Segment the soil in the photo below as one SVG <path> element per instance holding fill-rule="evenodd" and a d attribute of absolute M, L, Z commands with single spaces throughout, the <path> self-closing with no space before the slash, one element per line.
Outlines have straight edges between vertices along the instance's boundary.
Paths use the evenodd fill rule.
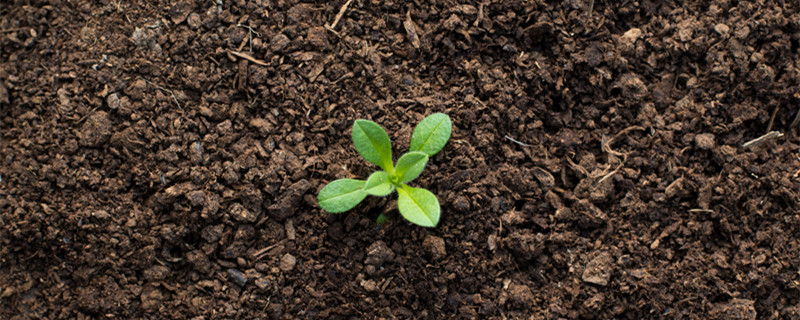
<path fill-rule="evenodd" d="M 174 318 L 187 319 L 800 319 L 800 158 L 795 119 L 800 101 L 800 9 L 796 2 L 692 1 L 688 4 L 657 1 L 384 1 L 370 0 L 299 2 L 290 0 L 16 1 L 0 5 L 0 319 Z M 327 214 L 316 205 L 316 194 L 326 183 L 339 178 L 366 178 L 375 167 L 362 160 L 351 145 L 350 128 L 356 118 L 372 119 L 386 128 L 394 142 L 394 154 L 405 152 L 414 125 L 432 112 L 446 112 L 454 121 L 453 137 L 414 184 L 435 192 L 443 208 L 438 228 L 419 228 L 399 218 L 394 198 L 370 198 L 348 213 Z M 386 226 L 373 222 L 381 212 L 393 218 Z M 776 130 L 753 145 L 744 143 Z"/>

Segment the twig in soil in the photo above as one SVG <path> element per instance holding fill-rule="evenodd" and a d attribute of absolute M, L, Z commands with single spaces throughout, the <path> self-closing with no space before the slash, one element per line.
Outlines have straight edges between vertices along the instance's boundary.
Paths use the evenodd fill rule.
<path fill-rule="evenodd" d="M 619 137 L 631 131 L 636 130 L 644 130 L 644 128 L 639 126 L 633 126 L 626 128 L 621 131 L 610 139 L 604 138 L 601 142 L 601 149 L 604 151 L 616 156 L 621 156 L 626 157 L 627 153 L 618 152 L 613 150 L 611 146 L 615 141 Z"/>
<path fill-rule="evenodd" d="M 340 20 L 346 11 L 352 0 L 348 0 L 340 9 L 338 13 L 336 15 L 333 22 L 330 25 L 326 24 L 325 27 L 326 29 L 335 33 L 336 33 L 334 29 L 335 29 Z"/>
<path fill-rule="evenodd" d="M 254 33 L 259 37 L 261 37 L 261 34 L 253 29 L 252 27 L 240 24 L 237 24 L 237 27 L 240 27 L 248 29 L 250 31 L 248 32 L 249 38 L 250 52 L 253 52 L 252 35 Z"/>
<path fill-rule="evenodd" d="M 284 243 L 284 240 L 283 240 L 279 242 L 271 245 L 259 250 L 256 252 L 252 254 L 252 256 L 255 260 L 256 261 L 260 260 L 267 252 Z"/>
<path fill-rule="evenodd" d="M 759 137 L 749 141 L 743 144 L 742 147 L 744 149 L 749 149 L 755 147 L 764 143 L 769 140 L 782 137 L 784 134 L 780 132 L 776 131 L 771 131 Z"/>
<path fill-rule="evenodd" d="M 691 213 L 714 213 L 714 211 L 709 209 L 696 208 L 694 209 L 689 209 L 688 212 Z"/>
<path fill-rule="evenodd" d="M 403 22 L 403 25 L 407 33 L 409 39 L 411 43 L 416 49 L 420 49 L 421 45 L 421 41 L 419 35 L 418 28 L 411 18 L 410 11 L 407 11 L 406 18 Z"/>
<path fill-rule="evenodd" d="M 7 33 L 11 32 L 22 31 L 26 29 L 24 28 L 12 28 L 10 29 L 6 29 L 0 30 L 0 33 Z"/>
<path fill-rule="evenodd" d="M 160 86 L 156 84 L 145 79 L 143 79 L 146 83 L 150 84 L 164 92 L 169 93 L 178 107 L 179 109 L 183 110 L 181 105 L 173 91 Z"/>
<path fill-rule="evenodd" d="M 255 33 L 256 35 L 260 37 L 262 35 L 259 32 L 255 31 L 252 27 L 247 25 L 237 24 L 237 27 L 240 27 L 248 29 L 251 33 Z"/>
<path fill-rule="evenodd" d="M 505 135 L 505 138 L 519 145 L 529 147 L 533 147 L 533 145 L 527 144 L 514 139 L 511 137 L 507 135 Z"/>
<path fill-rule="evenodd" d="M 800 108 L 798 108 L 798 111 L 794 119 L 790 125 L 790 128 L 794 128 L 799 126 L 797 125 L 800 125 Z"/>
<path fill-rule="evenodd" d="M 264 61 L 253 57 L 248 54 L 230 50 L 229 49 L 229 53 L 233 55 L 250 61 L 256 64 L 263 66 L 268 66 L 268 64 Z"/>
<path fill-rule="evenodd" d="M 588 16 L 590 19 L 594 8 L 595 1 L 593 0 L 591 0 L 589 5 L 588 12 Z"/>
<path fill-rule="evenodd" d="M 780 105 L 777 105 L 773 111 L 773 112 L 770 118 L 766 131 L 769 132 L 770 132 L 772 128 L 778 111 L 779 111 L 780 107 Z"/>
<path fill-rule="evenodd" d="M 486 4 L 486 2 L 481 2 L 481 3 L 479 6 L 477 17 L 474 23 L 473 22 L 473 26 L 478 27 L 484 18 L 484 8 Z"/>
<path fill-rule="evenodd" d="M 603 181 L 617 173 L 620 168 L 622 168 L 624 161 L 623 162 L 619 162 L 621 163 L 612 171 L 607 174 L 597 181 L 596 185 L 600 185 Z"/>

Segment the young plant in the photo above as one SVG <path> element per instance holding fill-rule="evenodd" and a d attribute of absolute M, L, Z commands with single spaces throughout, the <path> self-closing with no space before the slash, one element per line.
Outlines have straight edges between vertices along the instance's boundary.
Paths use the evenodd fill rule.
<path fill-rule="evenodd" d="M 371 174 L 367 180 L 347 179 L 338 179 L 327 184 L 318 195 L 318 203 L 325 210 L 331 213 L 340 213 L 352 209 L 368 195 L 379 196 L 387 196 L 397 189 L 398 195 L 398 208 L 402 216 L 410 222 L 425 227 L 436 227 L 440 217 L 440 205 L 435 195 L 426 189 L 410 187 L 407 183 L 418 177 L 424 169 L 429 158 L 439 152 L 445 145 L 451 136 L 452 124 L 449 117 L 442 113 L 435 113 L 422 120 L 413 131 L 410 146 L 410 151 L 402 156 L 394 164 L 391 152 L 391 142 L 388 135 L 381 126 L 371 121 L 360 119 L 355 121 L 352 131 L 352 137 L 356 150 L 365 160 L 378 166 L 382 169 Z M 379 217 L 379 221 L 386 218 Z"/>

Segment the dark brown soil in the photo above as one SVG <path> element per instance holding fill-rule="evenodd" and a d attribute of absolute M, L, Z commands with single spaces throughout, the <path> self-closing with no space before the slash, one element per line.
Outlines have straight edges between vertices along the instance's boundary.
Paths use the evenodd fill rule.
<path fill-rule="evenodd" d="M 177 319 L 592 319 L 800 319 L 800 144 L 792 126 L 800 101 L 800 7 L 796 2 L 698 1 L 687 4 L 656 1 L 572 1 L 426 2 L 354 0 L 331 27 L 345 1 L 235 0 L 129 1 L 125 0 L 17 1 L 0 5 L 0 319 L 172 318 Z M 397 154 L 406 150 L 414 124 L 432 112 L 447 112 L 454 121 L 453 138 L 415 183 L 436 193 L 444 209 L 438 228 L 419 228 L 398 218 L 393 198 L 370 198 L 348 214 L 326 214 L 316 205 L 316 192 L 336 178 L 365 177 L 375 168 L 361 159 L 351 145 L 349 128 L 356 118 L 372 119 L 388 129 Z M 742 145 L 771 131 L 782 132 L 751 147 Z M 382 227 L 373 220 L 382 212 L 396 218 Z"/>

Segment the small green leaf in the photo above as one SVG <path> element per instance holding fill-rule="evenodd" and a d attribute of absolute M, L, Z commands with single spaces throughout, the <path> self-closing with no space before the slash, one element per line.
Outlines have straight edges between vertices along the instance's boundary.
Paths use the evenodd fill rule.
<path fill-rule="evenodd" d="M 426 153 L 418 151 L 413 151 L 403 155 L 397 162 L 394 175 L 398 179 L 397 183 L 403 183 L 411 181 L 420 175 L 426 165 L 428 160 L 428 156 Z"/>
<path fill-rule="evenodd" d="M 410 146 L 410 151 L 421 151 L 431 156 L 435 155 L 445 146 L 451 135 L 452 125 L 450 118 L 446 114 L 440 113 L 434 113 L 421 121 L 413 131 Z"/>
<path fill-rule="evenodd" d="M 383 213 L 381 213 L 376 219 L 376 223 L 380 225 L 384 225 L 388 222 L 389 218 L 388 216 L 387 216 Z"/>
<path fill-rule="evenodd" d="M 370 195 L 377 196 L 385 196 L 389 194 L 394 190 L 394 186 L 390 183 L 390 177 L 388 173 L 384 171 L 377 171 L 370 175 L 365 184 L 363 188 L 366 193 Z"/>
<path fill-rule="evenodd" d="M 410 187 L 406 185 L 402 185 L 398 190 L 399 199 L 398 200 L 398 208 L 402 216 L 409 221 L 415 224 L 425 227 L 435 227 L 438 223 L 440 215 L 440 205 L 435 195 L 426 189 Z"/>
<path fill-rule="evenodd" d="M 352 136 L 353 142 L 358 153 L 366 160 L 381 167 L 384 171 L 393 172 L 393 168 L 391 150 L 391 142 L 387 133 L 377 124 L 368 120 L 359 119 L 355 121 L 352 131 Z"/>
<path fill-rule="evenodd" d="M 318 204 L 326 211 L 333 213 L 339 213 L 347 211 L 351 209 L 361 202 L 368 194 L 363 189 L 366 181 L 353 179 L 339 179 L 331 182 L 322 189 L 318 195 Z"/>

